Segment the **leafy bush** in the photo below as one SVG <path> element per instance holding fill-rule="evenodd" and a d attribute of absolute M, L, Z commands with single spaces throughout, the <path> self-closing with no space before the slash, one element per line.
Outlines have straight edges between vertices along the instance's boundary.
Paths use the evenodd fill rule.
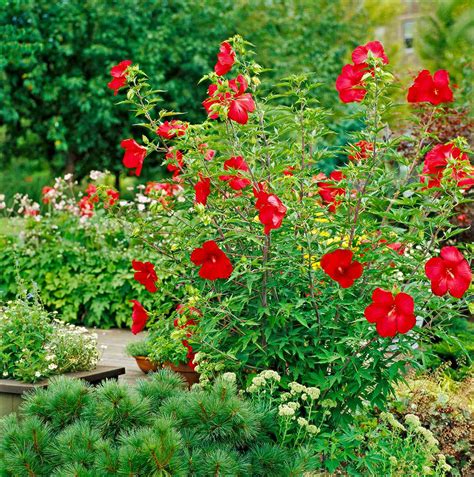
<path fill-rule="evenodd" d="M 451 224 L 455 205 L 472 201 L 466 192 L 474 185 L 473 168 L 468 159 L 469 148 L 464 137 L 452 138 L 449 143 L 424 146 L 430 134 L 430 121 L 423 123 L 411 116 L 413 134 L 402 137 L 416 146 L 409 158 L 399 151 L 400 138 L 389 133 L 386 119 L 396 108 L 391 99 L 392 89 L 404 87 L 413 109 L 428 101 L 431 119 L 442 115 L 453 94 L 446 71 L 437 74 L 438 86 L 422 72 L 411 86 L 397 84 L 382 45 L 376 41 L 355 48 L 352 63 L 344 66 L 336 84 L 342 103 L 359 103 L 356 117 L 366 125 L 344 149 L 348 164 L 325 177 L 318 167 L 334 154 L 321 142 L 327 133 L 328 112 L 322 109 L 310 93 L 318 86 L 300 74 L 283 80 L 269 96 L 260 96 L 260 68 L 242 37 L 236 36 L 222 43 L 215 70 L 203 78 L 211 83 L 203 103 L 209 119 L 197 125 L 171 118 L 176 114 L 159 107 L 161 99 L 136 63 L 122 69 L 124 102 L 144 121 L 143 146 L 131 139 L 122 142 L 124 165 L 137 174 L 155 157 L 174 174 L 167 187 L 182 187 L 179 199 L 155 205 L 146 218 L 132 210 L 111 209 L 111 213 L 133 224 L 138 235 L 165 252 L 155 268 L 179 269 L 183 282 L 188 285 L 182 307 L 197 310 L 196 324 L 189 339 L 200 372 L 207 378 L 216 371 L 237 370 L 243 381 L 263 369 L 277 370 L 286 380 L 321 389 L 321 402 L 331 403 L 331 407 L 316 406 L 314 413 L 323 430 L 345 425 L 366 402 L 382 408 L 414 355 L 419 360 L 424 344 L 443 332 L 451 320 L 464 314 L 472 276 L 466 254 L 446 244 L 462 230 Z M 154 307 L 143 306 L 137 318 L 141 328 L 155 317 Z M 153 287 L 153 263 L 143 264 L 143 285 Z M 274 100 L 284 96 L 285 107 Z"/>
<path fill-rule="evenodd" d="M 117 475 L 236 476 L 299 476 L 318 467 L 319 463 L 307 448 L 293 450 L 277 445 L 264 414 L 258 406 L 237 396 L 235 386 L 232 382 L 219 378 L 210 390 L 185 391 L 180 376 L 165 370 L 152 375 L 150 380 L 138 381 L 136 390 L 111 380 L 93 389 L 82 382 L 60 378 L 53 380 L 47 390 L 42 389 L 28 396 L 20 411 L 21 419 L 13 415 L 0 420 L 0 475 L 16 477 L 31 474 L 42 476 L 79 474 L 108 476 Z"/>
<path fill-rule="evenodd" d="M 427 369 L 436 370 L 441 367 L 445 373 L 455 379 L 461 381 L 467 377 L 472 375 L 474 371 L 474 344 L 472 338 L 474 331 L 474 323 L 463 318 L 459 318 L 453 320 L 451 325 L 445 335 L 426 345 L 426 351 L 424 354 L 424 365 Z"/>
<path fill-rule="evenodd" d="M 449 475 L 452 468 L 446 461 L 446 457 L 440 453 L 438 443 L 429 429 L 422 426 L 415 416 L 409 415 L 400 423 L 391 413 L 385 413 L 375 416 L 369 408 L 366 412 L 358 415 L 353 424 L 346 429 L 320 435 L 316 448 L 322 452 L 326 468 L 331 472 L 337 471 L 335 475 L 400 477 L 415 475 L 430 475 L 438 477 Z"/>
<path fill-rule="evenodd" d="M 52 318 L 44 309 L 37 294 L 29 294 L 23 293 L 12 302 L 8 302 L 5 307 L 0 307 L 0 375 L 4 378 L 16 379 L 27 382 L 34 382 L 56 374 L 94 369 L 99 359 L 99 353 L 97 347 L 97 336 L 89 334 L 85 328 L 79 328 L 72 325 L 67 325 L 60 321 Z"/>
<path fill-rule="evenodd" d="M 454 468 L 452 474 L 469 476 L 472 472 L 471 437 L 472 433 L 474 405 L 473 401 L 474 381 L 472 374 L 460 382 L 454 381 L 444 373 L 444 366 L 434 373 L 418 375 L 412 374 L 406 378 L 406 382 L 399 384 L 391 404 L 394 413 L 403 419 L 409 414 L 413 414 L 418 417 L 422 425 L 431 431 L 439 443 L 440 451 L 446 456 L 449 463 Z"/>
<path fill-rule="evenodd" d="M 17 224 L 22 227 L 21 233 L 0 237 L 0 266 L 3 271 L 0 277 L 0 299 L 7 300 L 13 298 L 17 292 L 16 277 L 18 272 L 24 280 L 34 282 L 42 291 L 44 305 L 50 310 L 61 312 L 62 319 L 69 322 L 105 328 L 126 326 L 130 321 L 130 299 L 137 296 L 146 303 L 151 303 L 150 299 L 132 279 L 131 261 L 145 254 L 143 243 L 131 237 L 133 230 L 123 230 L 121 225 L 105 216 L 102 210 L 98 209 L 93 217 L 84 220 L 84 209 L 80 208 L 81 199 L 76 195 L 77 184 L 68 175 L 67 180 L 59 178 L 44 199 L 47 203 L 41 205 L 31 201 L 27 196 L 17 197 L 12 212 Z M 164 268 L 159 272 L 160 290 L 154 302 L 161 297 L 161 306 L 157 306 L 157 312 L 167 315 L 180 299 L 181 290 L 177 284 L 174 271 Z M 139 191 L 134 201 L 126 202 L 127 207 L 142 208 L 151 206 L 138 200 L 150 200 Z M 158 261 L 160 256 L 155 253 L 154 260 Z M 18 215 L 25 217 L 20 223 Z M 82 198 L 89 196 L 79 193 Z M 94 210 L 87 211 L 91 216 Z"/>

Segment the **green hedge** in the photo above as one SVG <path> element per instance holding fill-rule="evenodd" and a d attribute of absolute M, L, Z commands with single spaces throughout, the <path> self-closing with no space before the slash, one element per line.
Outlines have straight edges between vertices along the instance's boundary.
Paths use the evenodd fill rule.
<path fill-rule="evenodd" d="M 158 291 L 152 295 L 133 279 L 132 259 L 159 262 L 159 257 L 143 247 L 139 240 L 130 238 L 113 222 L 102 216 L 97 216 L 80 226 L 77 217 L 64 214 L 50 219 L 43 217 L 39 223 L 29 219 L 22 222 L 24 229 L 15 235 L 0 236 L 0 300 L 11 300 L 17 293 L 17 277 L 27 282 L 35 282 L 41 292 L 42 299 L 47 310 L 57 310 L 65 321 L 104 328 L 128 326 L 131 316 L 131 299 L 137 299 L 146 307 L 153 303 L 153 309 L 165 315 L 177 305 L 159 290 L 172 289 L 179 298 L 179 288 L 167 272 L 157 269 L 160 281 Z"/>

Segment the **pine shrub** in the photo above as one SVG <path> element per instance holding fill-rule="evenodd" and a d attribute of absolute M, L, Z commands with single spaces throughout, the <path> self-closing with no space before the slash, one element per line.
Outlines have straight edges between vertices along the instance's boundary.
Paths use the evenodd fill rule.
<path fill-rule="evenodd" d="M 239 397 L 234 383 L 219 378 L 210 389 L 187 390 L 181 378 L 168 370 L 161 370 L 145 380 L 138 381 L 135 390 L 115 381 L 108 381 L 94 388 L 80 381 L 63 378 L 54 379 L 48 388 L 39 390 L 28 396 L 19 411 L 19 416 L 11 415 L 0 420 L 0 477 L 73 477 L 105 477 L 121 475 L 196 477 L 297 476 L 318 468 L 317 463 L 308 452 L 279 447 L 275 441 L 270 422 L 275 417 L 260 405 Z"/>

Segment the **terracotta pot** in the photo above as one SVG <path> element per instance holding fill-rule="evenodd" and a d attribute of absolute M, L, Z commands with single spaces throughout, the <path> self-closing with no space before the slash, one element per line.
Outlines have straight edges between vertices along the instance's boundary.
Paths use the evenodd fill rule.
<path fill-rule="evenodd" d="M 148 357 L 144 356 L 134 356 L 135 359 L 140 370 L 146 374 L 156 371 L 160 366 L 157 364 L 151 361 Z"/>
<path fill-rule="evenodd" d="M 189 387 L 199 382 L 199 373 L 193 370 L 189 365 L 185 364 L 181 364 L 175 365 L 170 362 L 165 362 L 163 365 L 164 368 L 167 368 L 181 375 L 186 381 Z"/>

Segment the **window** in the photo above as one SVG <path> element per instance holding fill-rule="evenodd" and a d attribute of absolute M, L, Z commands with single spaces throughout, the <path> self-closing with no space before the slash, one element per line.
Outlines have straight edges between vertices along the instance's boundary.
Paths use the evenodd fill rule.
<path fill-rule="evenodd" d="M 415 29 L 416 21 L 412 20 L 408 20 L 403 22 L 402 26 L 403 32 L 403 37 L 404 45 L 406 50 L 412 50 L 413 48 L 414 33 Z"/>

